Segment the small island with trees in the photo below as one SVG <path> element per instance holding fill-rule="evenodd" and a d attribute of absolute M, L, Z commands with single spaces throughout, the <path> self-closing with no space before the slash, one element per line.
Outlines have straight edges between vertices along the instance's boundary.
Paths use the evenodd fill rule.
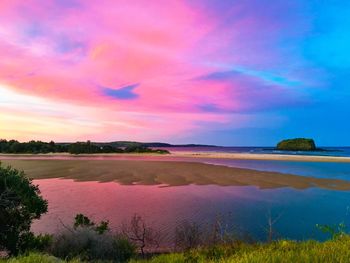
<path fill-rule="evenodd" d="M 301 138 L 294 138 L 296 139 L 291 139 L 283 140 L 278 143 L 276 148 L 277 150 L 288 151 L 317 151 L 322 150 L 317 148 L 315 143 L 313 139 Z"/>

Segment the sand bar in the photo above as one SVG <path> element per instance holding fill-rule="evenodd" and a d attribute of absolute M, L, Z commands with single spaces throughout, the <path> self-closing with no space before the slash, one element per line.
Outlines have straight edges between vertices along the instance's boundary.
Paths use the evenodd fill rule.
<path fill-rule="evenodd" d="M 47 160 L 2 160 L 3 163 L 25 171 L 26 175 L 34 179 L 59 178 L 64 178 L 73 179 L 79 181 L 94 181 L 107 182 L 114 181 L 126 185 L 139 184 L 143 185 L 180 186 L 192 184 L 199 185 L 242 186 L 255 186 L 262 189 L 289 187 L 297 189 L 304 189 L 314 187 L 335 190 L 350 190 L 350 181 L 334 179 L 326 179 L 263 171 L 248 169 L 237 168 L 193 162 L 163 161 L 123 160 Z"/>

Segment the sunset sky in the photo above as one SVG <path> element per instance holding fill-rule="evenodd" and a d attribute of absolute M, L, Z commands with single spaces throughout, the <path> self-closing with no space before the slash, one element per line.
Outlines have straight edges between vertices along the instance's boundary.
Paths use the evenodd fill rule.
<path fill-rule="evenodd" d="M 24 141 L 33 139 L 63 141 L 91 140 L 96 141 L 130 140 L 229 145 L 273 145 L 282 138 L 295 137 L 313 137 L 319 145 L 350 145 L 350 1 L 294 0 L 267 1 L 259 0 L 158 0 L 0 0 L 0 138 Z"/>

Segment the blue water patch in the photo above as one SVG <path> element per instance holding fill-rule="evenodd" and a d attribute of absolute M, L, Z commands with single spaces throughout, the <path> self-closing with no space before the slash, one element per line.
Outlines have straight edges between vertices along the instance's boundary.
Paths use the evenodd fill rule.
<path fill-rule="evenodd" d="M 233 167 L 245 168 L 258 170 L 265 171 L 270 171 L 305 176 L 309 176 L 319 178 L 326 178 L 335 179 L 350 180 L 350 163 L 328 162 L 306 162 L 286 161 L 264 160 L 246 160 L 224 159 L 212 159 L 208 158 L 206 159 L 202 159 L 203 162 L 212 164 L 223 165 Z"/>
<path fill-rule="evenodd" d="M 350 147 L 319 147 L 323 150 L 319 151 L 283 151 L 277 150 L 273 147 L 226 147 L 217 146 L 213 147 L 164 147 L 172 151 L 192 151 L 209 152 L 232 153 L 240 153 L 263 154 L 276 154 L 295 155 L 318 156 L 325 156 L 346 157 L 350 157 Z"/>

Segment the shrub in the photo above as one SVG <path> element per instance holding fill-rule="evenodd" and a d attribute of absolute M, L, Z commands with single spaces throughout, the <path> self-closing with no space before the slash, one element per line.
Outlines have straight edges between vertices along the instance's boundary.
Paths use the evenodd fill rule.
<path fill-rule="evenodd" d="M 195 248 L 203 244 L 203 238 L 202 231 L 199 225 L 193 222 L 184 221 L 176 227 L 175 234 L 175 244 L 176 248 L 183 251 L 183 250 L 187 250 Z"/>
<path fill-rule="evenodd" d="M 347 226 L 343 223 L 338 223 L 340 224 L 330 225 L 324 225 L 316 224 L 316 227 L 321 231 L 324 233 L 330 234 L 332 239 L 335 239 L 340 238 L 346 235 L 347 235 L 346 230 Z"/>
<path fill-rule="evenodd" d="M 7 250 L 11 254 L 16 254 L 21 250 L 26 250 L 26 244 L 31 243 L 29 240 L 33 240 L 34 236 L 31 234 L 30 229 L 31 224 L 34 219 L 39 219 L 41 215 L 47 211 L 47 201 L 42 198 L 38 187 L 32 184 L 31 180 L 26 177 L 24 173 L 10 167 L 2 167 L 0 162 L 0 250 L 3 249 Z"/>
<path fill-rule="evenodd" d="M 139 215 L 135 214 L 132 218 L 129 223 L 124 223 L 122 226 L 122 232 L 124 236 L 128 238 L 136 247 L 138 247 L 141 253 L 142 257 L 145 257 L 145 250 L 151 248 L 155 249 L 159 248 L 161 237 L 160 232 L 147 225 L 144 219 Z"/>
<path fill-rule="evenodd" d="M 115 262 L 127 262 L 135 253 L 135 247 L 127 240 L 117 235 L 113 235 L 109 232 L 100 234 L 91 228 L 80 227 L 73 230 L 68 230 L 54 239 L 51 250 L 52 254 L 60 258 L 66 258 L 68 259 L 79 258 L 83 260 L 111 260 Z"/>
<path fill-rule="evenodd" d="M 48 234 L 42 235 L 37 235 L 37 236 L 30 232 L 25 235 L 22 236 L 21 241 L 19 248 L 19 251 L 23 253 L 23 252 L 28 251 L 47 251 L 51 245 L 54 237 Z"/>
<path fill-rule="evenodd" d="M 136 248 L 127 239 L 120 235 L 113 235 L 110 231 L 108 221 L 101 221 L 98 225 L 83 214 L 77 214 L 75 218 L 74 226 L 71 230 L 69 227 L 65 232 L 54 239 L 51 249 L 52 254 L 58 257 L 71 259 L 78 258 L 89 261 L 94 260 L 110 260 L 114 262 L 125 262 L 135 255 Z"/>

